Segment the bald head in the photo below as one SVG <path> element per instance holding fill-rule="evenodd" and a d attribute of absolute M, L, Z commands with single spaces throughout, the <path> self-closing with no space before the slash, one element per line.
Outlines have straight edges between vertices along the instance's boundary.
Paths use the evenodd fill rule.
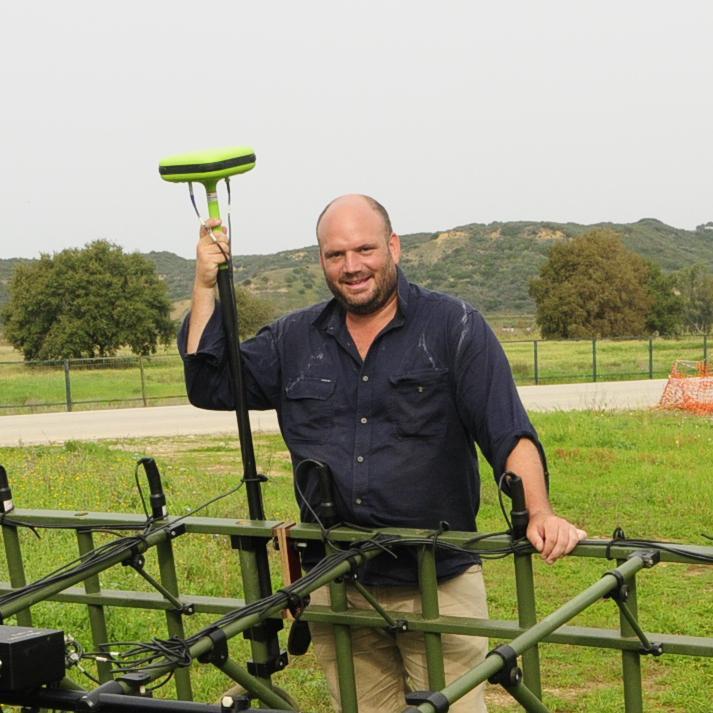
<path fill-rule="evenodd" d="M 384 207 L 372 197 L 361 194 L 348 194 L 336 198 L 329 202 L 319 215 L 316 226 L 317 239 L 321 244 L 321 237 L 323 230 L 329 230 L 330 226 L 352 220 L 378 221 L 383 232 L 385 240 L 389 239 L 393 231 L 388 213 Z"/>

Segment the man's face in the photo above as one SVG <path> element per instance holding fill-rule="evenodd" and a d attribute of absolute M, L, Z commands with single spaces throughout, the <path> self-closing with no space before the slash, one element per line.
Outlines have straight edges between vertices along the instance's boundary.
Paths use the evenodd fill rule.
<path fill-rule="evenodd" d="M 396 268 L 400 255 L 400 244 L 397 234 L 385 235 L 385 227 L 381 217 L 364 200 L 339 203 L 332 206 L 322 219 L 319 230 L 320 258 L 327 285 L 335 297 L 350 313 L 363 315 L 376 312 L 390 300 L 397 288 L 397 275 Z"/>

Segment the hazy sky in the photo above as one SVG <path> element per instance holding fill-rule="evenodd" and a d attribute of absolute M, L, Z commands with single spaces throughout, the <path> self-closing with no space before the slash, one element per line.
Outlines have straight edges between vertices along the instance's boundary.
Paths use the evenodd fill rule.
<path fill-rule="evenodd" d="M 713 218 L 713 6 L 710 1 L 509 1 L 322 0 L 242 2 L 38 0 L 2 3 L 0 22 L 2 257 L 35 256 L 105 237 L 129 250 L 166 250 L 192 257 L 197 227 L 185 187 L 161 182 L 156 165 L 166 155 L 222 145 L 251 144 L 257 153 L 256 170 L 233 179 L 235 253 L 268 253 L 312 243 L 315 217 L 329 199 L 344 192 L 368 192 L 386 204 L 398 232 L 433 231 L 467 223 L 526 219 L 587 222 L 653 217 L 688 229 Z"/>

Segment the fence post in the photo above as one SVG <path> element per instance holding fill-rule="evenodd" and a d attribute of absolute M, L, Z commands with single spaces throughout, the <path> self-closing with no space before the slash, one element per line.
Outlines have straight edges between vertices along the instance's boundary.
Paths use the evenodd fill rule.
<path fill-rule="evenodd" d="M 707 334 L 703 334 L 703 354 L 704 368 L 706 368 L 707 370 L 708 362 L 708 349 Z"/>
<path fill-rule="evenodd" d="M 597 366 L 596 337 L 592 341 L 592 378 L 595 383 L 597 380 Z"/>
<path fill-rule="evenodd" d="M 649 337 L 648 343 L 649 359 L 649 379 L 653 379 L 653 338 Z"/>
<path fill-rule="evenodd" d="M 534 381 L 535 385 L 539 385 L 539 375 L 538 352 L 538 340 L 533 340 L 533 349 L 534 371 Z"/>
<path fill-rule="evenodd" d="M 72 410 L 71 384 L 70 375 L 70 370 L 69 359 L 65 359 L 64 362 L 65 389 L 66 399 L 66 410 L 71 413 Z"/>
<path fill-rule="evenodd" d="M 139 365 L 140 371 L 141 389 L 142 399 L 144 407 L 147 407 L 147 402 L 145 382 L 145 377 L 143 359 L 142 355 L 139 355 Z"/>

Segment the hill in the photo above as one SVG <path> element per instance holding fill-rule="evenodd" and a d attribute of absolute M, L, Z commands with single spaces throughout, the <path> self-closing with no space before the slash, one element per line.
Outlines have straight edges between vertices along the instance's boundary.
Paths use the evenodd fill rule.
<path fill-rule="evenodd" d="M 713 230 L 688 231 L 669 226 L 655 219 L 646 218 L 631 224 L 603 223 L 592 225 L 546 222 L 496 222 L 488 224 L 470 224 L 431 234 L 424 233 L 402 236 L 404 250 L 402 265 L 409 278 L 426 286 L 462 297 L 488 315 L 500 313 L 532 313 L 534 306 L 528 294 L 529 280 L 537 274 L 553 244 L 576 236 L 595 227 L 607 227 L 619 233 L 627 247 L 658 264 L 667 272 L 698 262 L 713 266 Z M 269 255 L 239 255 L 234 258 L 236 283 L 244 285 L 257 295 L 273 303 L 278 314 L 327 298 L 329 294 L 323 282 L 316 245 Z M 151 252 L 146 254 L 167 284 L 171 299 L 176 301 L 188 298 L 191 292 L 194 262 L 167 252 Z M 19 259 L 0 260 L 0 304 L 7 299 L 7 283 Z"/>

